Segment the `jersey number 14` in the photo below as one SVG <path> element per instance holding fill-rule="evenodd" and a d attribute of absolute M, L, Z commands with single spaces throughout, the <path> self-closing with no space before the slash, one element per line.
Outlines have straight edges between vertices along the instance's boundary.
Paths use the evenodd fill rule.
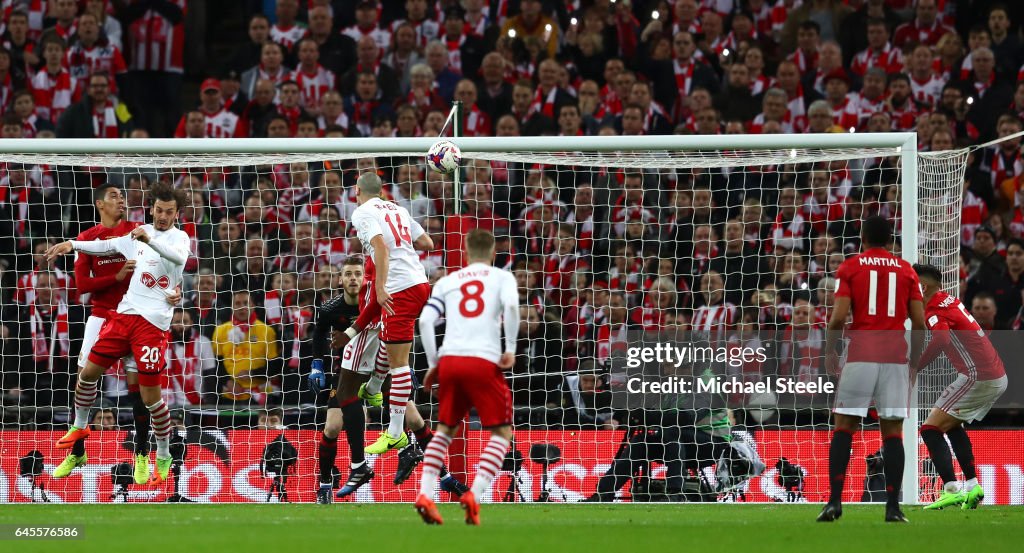
<path fill-rule="evenodd" d="M 409 230 L 408 226 L 402 224 L 401 218 L 398 216 L 395 217 L 395 221 L 393 222 L 390 214 L 385 216 L 385 220 L 388 224 L 393 234 L 397 246 L 401 245 L 403 240 L 407 243 L 411 244 L 412 242 L 411 234 Z"/>

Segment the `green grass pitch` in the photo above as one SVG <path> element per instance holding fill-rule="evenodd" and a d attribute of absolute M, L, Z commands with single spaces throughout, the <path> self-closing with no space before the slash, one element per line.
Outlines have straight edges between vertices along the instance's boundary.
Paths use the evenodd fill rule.
<path fill-rule="evenodd" d="M 425 526 L 410 505 L 154 505 L 5 505 L 0 508 L 0 523 L 9 534 L 11 525 L 81 525 L 85 536 L 77 540 L 0 540 L 0 552 L 61 551 L 67 553 L 133 551 L 160 553 L 207 552 L 299 553 L 305 551 L 443 552 L 516 553 L 581 551 L 654 552 L 735 552 L 772 551 L 830 553 L 835 551 L 898 552 L 955 550 L 982 553 L 1021 550 L 1024 510 L 1019 507 L 985 507 L 973 512 L 952 511 L 926 512 L 919 507 L 904 507 L 910 523 L 901 525 L 883 523 L 883 505 L 847 505 L 842 520 L 828 525 L 813 521 L 821 505 L 541 505 L 483 505 L 481 527 L 466 527 L 457 504 L 441 504 L 444 526 Z"/>

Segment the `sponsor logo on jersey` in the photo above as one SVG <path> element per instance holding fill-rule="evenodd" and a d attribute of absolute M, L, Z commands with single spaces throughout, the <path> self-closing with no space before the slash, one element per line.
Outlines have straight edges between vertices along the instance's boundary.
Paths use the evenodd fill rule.
<path fill-rule="evenodd" d="M 149 288 L 159 287 L 160 288 L 167 289 L 170 283 L 168 275 L 163 275 L 158 279 L 148 272 L 144 272 L 141 276 L 141 280 L 142 284 Z"/>
<path fill-rule="evenodd" d="M 123 263 L 127 260 L 122 256 L 114 256 L 110 257 L 104 257 L 95 262 L 97 266 L 100 266 L 113 263 Z"/>

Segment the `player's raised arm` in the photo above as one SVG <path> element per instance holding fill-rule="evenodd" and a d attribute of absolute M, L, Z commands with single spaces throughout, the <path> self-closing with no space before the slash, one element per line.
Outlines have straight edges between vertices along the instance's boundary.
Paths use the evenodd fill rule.
<path fill-rule="evenodd" d="M 383 236 L 383 229 L 377 219 L 369 212 L 362 210 L 356 210 L 352 216 L 352 223 L 356 230 L 359 240 L 364 244 L 369 244 L 372 249 L 372 257 L 375 267 L 375 290 L 378 304 L 391 315 L 390 296 L 385 290 L 389 269 L 389 252 Z M 373 187 L 365 183 L 363 185 Z M 372 191 L 367 193 L 372 195 Z"/>
<path fill-rule="evenodd" d="M 180 210 L 187 206 L 189 200 L 187 195 L 182 190 L 169 187 L 150 187 L 151 207 L 150 214 L 153 220 L 152 228 L 160 234 L 174 229 Z M 134 239 L 147 244 L 159 255 L 176 266 L 183 266 L 188 259 L 190 251 L 190 244 L 188 236 L 182 231 L 150 237 L 144 227 L 138 227 L 129 235 Z"/>
<path fill-rule="evenodd" d="M 837 274 L 837 288 L 831 316 L 826 328 L 824 350 L 826 354 L 826 369 L 828 373 L 833 375 L 837 374 L 838 364 L 838 355 L 836 351 L 836 346 L 841 336 L 850 312 L 851 302 L 848 285 L 843 279 L 845 275 Z"/>
<path fill-rule="evenodd" d="M 373 247 L 373 258 L 376 269 L 375 290 L 378 304 L 389 314 L 394 314 L 391 304 L 391 296 L 386 290 L 386 285 L 390 268 L 389 261 L 389 254 L 385 241 L 379 233 L 370 242 Z"/>
<path fill-rule="evenodd" d="M 120 253 L 129 259 L 133 259 L 130 236 L 127 235 L 122 237 L 103 240 L 82 241 L 72 240 L 51 247 L 46 253 L 48 261 L 54 259 L 60 255 L 76 251 L 98 256 L 108 256 Z"/>
<path fill-rule="evenodd" d="M 411 235 L 413 238 L 413 248 L 419 251 L 429 251 L 434 249 L 434 244 L 431 238 L 414 218 L 411 224 Z"/>
<path fill-rule="evenodd" d="M 432 294 L 425 307 L 421 313 L 419 318 L 418 325 L 421 337 L 421 341 L 427 360 L 427 367 L 432 368 L 437 366 L 438 358 L 435 331 L 436 324 L 445 313 L 445 307 L 440 290 L 444 287 L 440 282 L 434 289 Z"/>
<path fill-rule="evenodd" d="M 184 265 L 188 259 L 189 251 L 189 239 L 187 235 L 183 233 L 177 235 L 172 240 L 151 239 L 142 227 L 132 230 L 132 236 L 138 240 L 148 245 L 162 257 L 175 265 Z"/>
<path fill-rule="evenodd" d="M 944 350 L 945 346 L 951 342 L 950 335 L 950 328 L 947 322 L 934 315 L 925 322 L 931 332 L 930 340 L 926 349 L 922 352 L 917 365 L 917 370 L 921 370 L 929 364 L 941 354 Z"/>
<path fill-rule="evenodd" d="M 131 260 L 127 261 L 121 268 L 118 273 L 104 276 L 93 275 L 91 269 L 90 258 L 83 251 L 81 255 L 76 256 L 74 264 L 75 283 L 80 294 L 92 293 L 101 290 L 105 289 L 129 277 L 135 265 L 135 261 Z"/>
<path fill-rule="evenodd" d="M 99 256 L 107 256 L 122 253 L 120 249 L 117 241 L 130 240 L 128 236 L 123 237 L 103 240 L 82 241 L 74 240 L 67 241 L 54 245 L 47 249 L 44 255 L 49 262 L 59 257 L 77 251 Z"/>
<path fill-rule="evenodd" d="M 919 299 L 914 299 L 909 302 L 909 310 L 908 314 L 911 322 L 911 337 L 909 361 L 910 367 L 915 370 L 919 369 L 924 343 L 925 318 L 923 301 Z"/>
<path fill-rule="evenodd" d="M 520 321 L 519 300 L 517 286 L 514 275 L 508 274 L 503 284 L 501 300 L 503 311 L 504 340 L 505 348 L 498 366 L 504 369 L 511 368 L 514 363 Z"/>

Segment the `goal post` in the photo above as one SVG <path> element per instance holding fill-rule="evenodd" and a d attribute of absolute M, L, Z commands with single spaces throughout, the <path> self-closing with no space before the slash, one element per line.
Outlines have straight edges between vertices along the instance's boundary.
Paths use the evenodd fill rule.
<path fill-rule="evenodd" d="M 184 292 L 191 312 L 205 313 L 200 334 L 232 319 L 225 298 L 260 281 L 259 313 L 277 332 L 277 359 L 262 359 L 273 374 L 243 382 L 228 373 L 220 359 L 201 361 L 193 376 L 199 402 L 180 389 L 174 405 L 196 442 L 197 458 L 183 463 L 180 494 L 203 501 L 265 501 L 258 469 L 268 428 L 256 428 L 256 414 L 284 406 L 289 438 L 299 451 L 288 486 L 293 501 L 310 500 L 317 477 L 317 440 L 325 409 L 304 387 L 312 337 L 306 330 L 316 304 L 337 291 L 331 271 L 359 249 L 345 228 L 354 205 L 349 197 L 358 170 L 377 170 L 398 203 L 413 207 L 426 230 L 440 238 L 437 255 L 423 256 L 431 279 L 459 267 L 461 234 L 483 221 L 507 243 L 500 260 L 521 278 L 521 297 L 530 329 L 511 379 L 518 436 L 525 459 L 497 480 L 493 501 L 518 485 L 526 501 L 542 492 L 559 501 L 578 501 L 590 495 L 629 439 L 627 422 L 605 418 L 616 409 L 600 404 L 610 377 L 603 370 L 626 339 L 608 336 L 620 298 L 628 318 L 621 329 L 695 328 L 712 305 L 731 306 L 726 318 L 699 323 L 726 341 L 743 325 L 772 324 L 774 342 L 798 343 L 787 333 L 800 301 L 819 319 L 825 315 L 830 256 L 850 253 L 852 221 L 878 211 L 898 225 L 900 255 L 909 262 L 929 262 L 942 268 L 946 290 L 955 290 L 960 236 L 960 205 L 967 150 L 919 154 L 915 133 L 840 133 L 807 135 L 452 137 L 464 158 L 457 178 L 428 172 L 421 158 L 438 138 L 150 139 L 0 139 L 0 167 L 37 190 L 64 220 L 53 225 L 15 224 L 37 211 L 12 209 L 13 259 L 7 283 L 19 290 L 33 286 L 37 269 L 30 248 L 47 238 L 69 239 L 66 229 L 91 227 L 95 211 L 82 191 L 105 180 L 126 184 L 147 174 L 188 188 L 203 201 L 203 221 L 189 221 L 197 265 L 189 268 Z M 721 500 L 788 501 L 774 462 L 783 457 L 803 464 L 799 498 L 818 501 L 827 487 L 827 409 L 804 398 L 727 397 L 731 409 L 742 416 L 732 424 L 728 440 L 748 439 L 765 472 L 731 480 L 713 469 L 730 455 L 697 459 L 691 474 Z M 16 459 L 0 459 L 0 468 L 13 482 L 17 459 L 33 448 L 43 452 L 47 468 L 60 462 L 47 440 L 67 422 L 67 393 L 74 383 L 43 374 L 43 364 L 24 362 L 38 373 L 30 381 L 16 380 L 23 399 L 2 405 L 7 423 L 0 433 Z M 907 466 L 902 484 L 905 503 L 916 503 L 925 495 L 917 425 L 953 372 L 923 375 L 903 432 Z M 392 453 L 377 460 L 378 479 L 357 501 L 408 501 L 419 473 L 399 489 L 390 489 L 395 460 Z M 96 477 L 48 483 L 47 491 L 73 501 L 98 500 Z M 22 294 L 0 313 L 0 323 L 32 333 L 28 318 L 34 296 Z M 200 274 L 212 274 L 220 284 L 213 316 L 196 307 Z M 824 371 L 803 353 L 776 361 L 771 370 L 822 376 Z M 729 239 L 755 252 L 755 270 L 727 262 Z M 562 454 L 552 464 L 530 459 L 528 444 L 560 446 Z M 664 459 L 643 459 L 647 466 L 630 476 L 664 478 Z M 65 351 L 55 334 L 48 354 L 62 355 L 71 376 L 77 351 Z M 130 460 L 130 453 L 105 443 L 100 463 Z M 591 219 L 575 211 L 578 191 L 590 187 Z M 436 413 L 436 399 L 422 392 L 418 398 L 427 421 Z M 559 252 L 560 232 L 574 228 L 570 250 Z M 127 205 L 136 221 L 147 216 L 135 195 Z M 472 472 L 480 445 L 469 444 L 464 465 Z M 871 455 L 877 442 L 857 439 L 856 452 Z M 339 440 L 338 470 L 347 473 L 345 440 Z M 54 292 L 52 303 L 71 306 L 77 299 Z M 684 453 L 706 455 L 701 443 L 685 443 Z M 294 249 L 306 239 L 314 241 L 306 259 Z M 368 420 L 374 429 L 388 416 L 373 410 Z M 642 497 L 618 485 L 614 498 Z M 266 260 L 249 266 L 250 246 Z M 103 405 L 130 412 L 116 397 Z M 727 226 L 739 224 L 742 235 L 729 238 Z M 805 335 L 799 346 L 820 357 Z M 224 384 L 246 388 L 227 398 Z M 42 336 L 37 332 L 21 341 L 33 347 Z M 762 292 L 778 304 L 756 303 Z M 15 377 L 4 371 L 5 392 Z M 209 444 L 231 443 L 227 453 Z M 70 259 L 57 272 L 69 276 Z M 63 395 L 42 388 L 64 386 Z M 217 492 L 200 484 L 218 481 Z M 188 370 L 169 361 L 169 370 Z"/>

